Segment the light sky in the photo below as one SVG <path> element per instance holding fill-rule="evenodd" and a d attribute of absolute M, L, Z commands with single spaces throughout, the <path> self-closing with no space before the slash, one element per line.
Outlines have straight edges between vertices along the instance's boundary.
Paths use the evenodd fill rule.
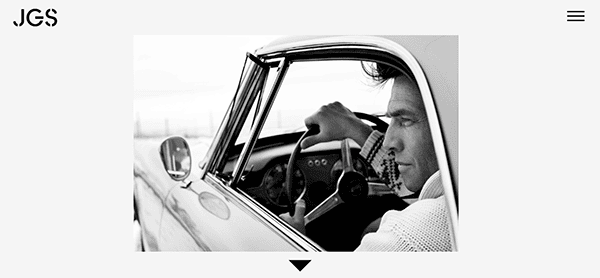
<path fill-rule="evenodd" d="M 134 122 L 136 118 L 144 132 L 164 130 L 165 118 L 169 118 L 170 131 L 177 132 L 177 128 L 187 128 L 191 126 L 201 128 L 216 129 L 225 110 L 234 93 L 244 61 L 246 52 L 252 52 L 280 36 L 134 36 Z"/>
<path fill-rule="evenodd" d="M 246 52 L 251 52 L 278 38 L 280 36 L 134 36 L 134 129 L 146 134 L 151 133 L 161 137 L 169 133 L 180 134 L 188 132 L 210 136 L 216 131 L 227 107 L 234 94 L 245 59 Z M 366 112 L 384 112 L 387 99 L 387 95 L 377 93 L 378 90 L 367 84 L 359 62 L 324 62 L 294 63 L 290 68 L 273 108 L 274 113 L 266 123 L 265 128 L 294 128 L 303 126 L 303 119 L 311 114 L 322 105 L 335 101 L 340 101 L 351 109 Z"/>
<path fill-rule="evenodd" d="M 136 92 L 136 98 L 142 98 L 150 95 L 138 92 L 144 90 L 189 89 L 208 89 L 217 90 L 226 88 L 231 80 L 237 81 L 246 52 L 251 52 L 279 37 L 280 36 L 134 36 L 134 88 Z"/>

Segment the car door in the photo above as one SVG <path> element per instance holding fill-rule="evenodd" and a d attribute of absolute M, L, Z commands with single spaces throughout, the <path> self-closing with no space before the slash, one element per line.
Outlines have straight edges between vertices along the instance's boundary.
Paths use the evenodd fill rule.
<path fill-rule="evenodd" d="M 154 140 L 139 140 L 134 143 L 134 209 L 140 225 L 140 229 L 143 248 L 147 251 L 155 251 L 160 250 L 158 240 L 160 229 L 160 219 L 164 206 L 164 201 L 170 190 L 176 185 L 175 181 L 171 180 L 165 171 L 158 155 L 158 145 L 160 145 L 160 141 Z"/>
<path fill-rule="evenodd" d="M 206 163 L 201 163 L 203 170 L 201 178 L 190 182 L 184 181 L 170 190 L 166 198 L 161 220 L 159 239 L 160 249 L 166 251 L 284 251 L 317 250 L 314 244 L 307 243 L 306 238 L 294 231 L 276 216 L 270 213 L 244 193 L 228 186 L 227 181 L 220 178 L 216 169 L 225 156 L 225 149 L 231 146 L 240 130 L 255 119 L 247 116 L 255 110 L 261 99 L 257 97 L 263 88 L 268 71 L 252 61 L 247 61 L 248 66 L 244 68 L 241 85 L 208 152 Z"/>
<path fill-rule="evenodd" d="M 195 181 L 187 188 L 178 187 L 171 190 L 166 200 L 166 206 L 162 217 L 159 243 L 161 250 L 166 251 L 296 251 L 297 249 L 284 238 L 280 232 L 269 226 L 269 223 L 261 220 L 252 209 L 250 209 L 241 201 L 239 196 L 233 196 L 237 193 L 226 190 L 224 184 L 220 184 L 212 177 L 208 176 L 203 180 Z"/>

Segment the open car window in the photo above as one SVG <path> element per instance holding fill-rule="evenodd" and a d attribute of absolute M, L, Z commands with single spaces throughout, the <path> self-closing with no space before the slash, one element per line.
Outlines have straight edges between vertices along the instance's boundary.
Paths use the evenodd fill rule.
<path fill-rule="evenodd" d="M 337 101 L 341 101 L 351 110 L 379 116 L 385 121 L 390 121 L 384 116 L 391 89 L 391 84 L 387 83 L 382 86 L 374 86 L 372 81 L 367 77 L 362 69 L 360 61 L 347 61 L 323 61 L 297 62 L 290 65 L 287 73 L 260 134 L 259 138 L 292 133 L 306 130 L 304 119 L 316 111 L 320 106 Z M 244 123 L 240 136 L 236 140 L 236 145 L 240 145 L 246 142 L 258 114 L 256 107 L 257 100 L 253 105 L 249 116 Z M 277 74 L 277 68 L 271 68 L 262 98 L 261 109 L 265 103 L 266 96 L 271 90 Z"/>
<path fill-rule="evenodd" d="M 291 150 L 295 145 L 299 137 L 306 129 L 304 119 L 316 112 L 322 106 L 334 102 L 340 102 L 352 111 L 376 115 L 384 119 L 391 90 L 391 84 L 387 83 L 382 86 L 376 85 L 365 73 L 360 60 L 332 60 L 330 61 L 311 61 L 291 63 L 279 88 L 255 145 L 245 166 L 245 182 L 239 186 L 275 214 L 284 212 L 289 203 L 288 196 L 284 187 L 287 163 Z M 299 190 L 308 184 L 316 184 L 306 197 L 309 202 L 308 208 L 312 209 L 316 206 L 335 190 L 335 184 L 341 173 L 339 142 L 330 142 L 316 146 L 319 150 L 311 156 L 300 156 L 299 166 L 294 172 L 294 187 Z M 233 175 L 234 168 L 239 166 L 237 159 L 248 137 L 250 128 L 255 119 L 248 118 L 241 130 L 249 130 L 241 134 L 236 143 L 237 147 L 230 152 L 230 161 L 223 170 L 224 174 Z M 378 180 L 377 176 L 364 160 L 360 159 L 358 153 L 360 146 L 353 144 L 355 165 L 368 179 Z M 274 80 L 278 72 L 275 68 L 270 71 L 268 79 Z M 265 87 L 265 95 L 270 93 L 273 88 L 272 83 Z"/>
<path fill-rule="evenodd" d="M 336 192 L 337 183 L 343 171 L 341 159 L 340 141 L 327 142 L 319 144 L 301 153 L 295 161 L 296 165 L 292 173 L 291 188 L 288 188 L 286 178 L 290 154 L 298 142 L 300 135 L 305 131 L 304 120 L 324 105 L 338 101 L 354 112 L 360 112 L 382 118 L 386 123 L 390 123 L 388 104 L 392 92 L 393 80 L 378 85 L 363 69 L 372 65 L 370 61 L 350 60 L 328 60 L 326 61 L 307 61 L 291 63 L 270 107 L 264 101 L 273 89 L 273 82 L 264 88 L 260 110 L 268 109 L 259 136 L 245 162 L 239 160 L 244 145 L 258 119 L 254 117 L 247 118 L 242 131 L 229 155 L 229 160 L 222 170 L 224 174 L 233 178 L 236 169 L 244 169 L 238 182 L 233 185 L 247 194 L 275 214 L 285 213 L 293 200 L 302 195 L 307 204 L 307 213 L 312 212 Z M 385 175 L 397 175 L 397 172 L 384 173 L 379 165 L 360 155 L 361 146 L 353 142 L 350 146 L 354 169 L 369 181 L 369 192 L 378 191 L 380 196 L 391 195 L 399 197 L 385 196 L 387 204 L 375 209 L 365 218 L 370 221 L 379 217 L 386 211 L 392 209 L 400 210 L 417 199 L 419 191 L 408 198 L 399 198 L 401 193 L 403 197 L 411 195 L 399 189 L 399 176 L 391 177 Z M 268 79 L 275 79 L 279 72 L 276 68 L 271 68 Z M 251 115 L 261 115 L 255 113 L 257 107 L 252 107 Z"/>
<path fill-rule="evenodd" d="M 289 67 L 273 103 L 269 110 L 265 121 L 259 134 L 259 138 L 263 138 L 296 133 L 306 130 L 304 119 L 314 113 L 321 106 L 337 101 L 341 102 L 353 111 L 376 115 L 388 123 L 390 118 L 385 117 L 386 109 L 391 89 L 391 84 L 387 83 L 382 86 L 375 86 L 373 82 L 364 72 L 361 65 L 361 61 L 349 60 L 335 60 L 328 61 L 293 62 Z M 233 148 L 229 150 L 228 158 L 237 157 L 240 153 L 251 134 L 251 130 L 257 121 L 260 111 L 264 109 L 268 95 L 271 91 L 278 74 L 278 67 L 271 67 L 267 76 L 267 80 L 263 90 L 253 103 L 248 115 L 242 126 Z M 220 173 L 228 169 L 218 169 Z M 260 100 L 259 108 L 256 106 Z"/>
<path fill-rule="evenodd" d="M 291 64 L 263 129 L 260 137 L 264 137 L 274 134 L 287 133 L 305 130 L 304 119 L 317 111 L 322 106 L 337 101 L 342 102 L 345 106 L 354 111 L 358 111 L 370 114 L 385 114 L 390 87 L 374 87 L 372 82 L 363 72 L 360 61 L 310 61 L 308 62 L 296 62 Z"/>

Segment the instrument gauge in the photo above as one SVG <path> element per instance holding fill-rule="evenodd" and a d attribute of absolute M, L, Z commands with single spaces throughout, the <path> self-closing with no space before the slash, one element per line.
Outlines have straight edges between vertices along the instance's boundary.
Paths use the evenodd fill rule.
<path fill-rule="evenodd" d="M 285 186 L 286 178 L 286 168 L 282 162 L 270 168 L 265 174 L 263 178 L 262 187 L 264 188 L 266 197 L 269 202 L 280 207 L 285 207 L 288 205 L 289 201 Z M 293 177 L 293 187 L 295 195 L 298 196 L 302 193 L 305 185 L 305 178 L 303 172 L 299 169 L 295 169 Z"/>

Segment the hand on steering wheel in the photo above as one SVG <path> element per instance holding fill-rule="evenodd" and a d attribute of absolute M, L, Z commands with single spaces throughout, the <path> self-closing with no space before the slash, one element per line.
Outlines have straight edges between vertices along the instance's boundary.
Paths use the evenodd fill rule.
<path fill-rule="evenodd" d="M 321 107 L 317 112 L 305 119 L 305 125 L 308 127 L 315 125 L 319 126 L 319 133 L 308 137 L 301 141 L 302 150 L 318 143 L 350 138 L 362 146 L 368 137 L 372 130 L 372 128 L 361 120 L 351 111 L 339 102 L 335 102 Z"/>
<path fill-rule="evenodd" d="M 300 199 L 296 202 L 295 207 L 295 211 L 292 217 L 289 213 L 285 213 L 280 215 L 281 218 L 297 230 L 303 234 L 306 234 L 305 223 L 305 218 L 304 220 L 305 214 L 306 204 L 304 200 Z"/>
<path fill-rule="evenodd" d="M 286 177 L 286 190 L 288 194 L 290 206 L 289 215 L 294 215 L 295 211 L 295 204 L 302 199 L 307 190 L 307 185 L 303 190 L 300 196 L 296 200 L 292 194 L 293 190 L 292 175 L 296 157 L 300 150 L 300 145 L 309 146 L 321 142 L 342 139 L 341 146 L 343 168 L 343 172 L 336 184 L 336 188 L 335 192 L 304 217 L 304 225 L 308 223 L 332 209 L 341 203 L 358 201 L 368 196 L 369 188 L 365 177 L 353 169 L 353 162 L 348 140 L 347 138 L 353 134 L 355 135 L 361 132 L 367 132 L 363 143 L 369 135 L 372 128 L 360 120 L 359 117 L 370 121 L 376 124 L 378 130 L 386 131 L 387 124 L 380 119 L 371 115 L 360 113 L 353 113 L 338 102 L 322 107 L 318 112 L 306 119 L 305 123 L 310 124 L 308 130 L 302 135 L 289 159 Z M 347 124 L 362 129 L 359 132 L 347 131 L 351 127 L 335 122 L 334 119 L 340 119 Z M 369 129 L 365 129 L 362 125 L 366 126 Z M 349 113 L 353 115 L 346 115 Z"/>

